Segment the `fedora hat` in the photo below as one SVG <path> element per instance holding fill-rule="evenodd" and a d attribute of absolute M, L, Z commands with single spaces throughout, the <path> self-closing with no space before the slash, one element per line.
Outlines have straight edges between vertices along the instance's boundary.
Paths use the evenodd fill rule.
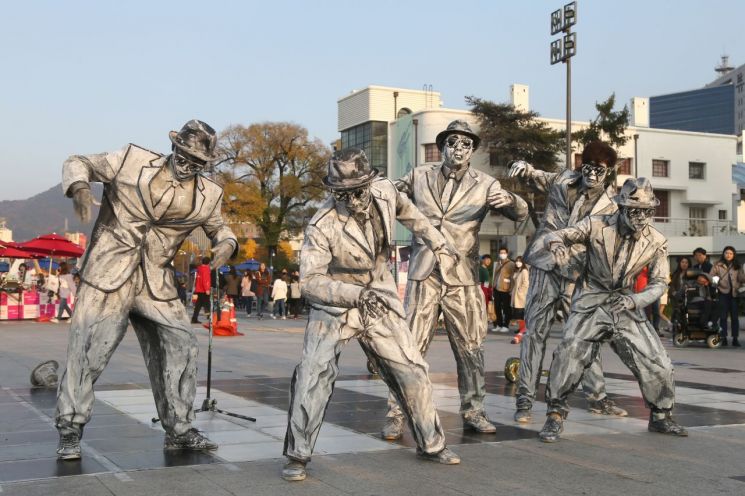
<path fill-rule="evenodd" d="M 59 365 L 57 361 L 53 360 L 49 360 L 41 363 L 33 369 L 30 379 L 32 386 L 36 387 L 55 388 L 58 384 L 58 376 L 57 372 Z"/>
<path fill-rule="evenodd" d="M 215 151 L 217 140 L 216 132 L 212 127 L 200 120 L 192 119 L 185 124 L 179 132 L 173 131 L 169 131 L 169 137 L 174 146 L 179 150 L 190 156 L 206 162 L 214 161 L 217 157 Z"/>
<path fill-rule="evenodd" d="M 641 177 L 637 178 L 630 178 L 625 181 L 619 194 L 614 197 L 614 200 L 618 205 L 633 208 L 652 208 L 658 206 L 660 202 L 655 196 L 651 183 L 647 178 Z"/>
<path fill-rule="evenodd" d="M 355 189 L 370 183 L 380 173 L 377 169 L 370 166 L 367 156 L 363 150 L 356 148 L 348 148 L 335 153 L 329 161 L 328 168 L 328 174 L 323 179 L 324 184 L 332 190 L 346 190 Z"/>
<path fill-rule="evenodd" d="M 461 134 L 470 137 L 473 141 L 473 148 L 475 152 L 481 142 L 479 136 L 474 133 L 467 122 L 463 120 L 454 120 L 449 124 L 445 130 L 440 132 L 436 137 L 436 143 L 439 150 L 442 150 L 443 145 L 447 137 L 452 134 Z"/>

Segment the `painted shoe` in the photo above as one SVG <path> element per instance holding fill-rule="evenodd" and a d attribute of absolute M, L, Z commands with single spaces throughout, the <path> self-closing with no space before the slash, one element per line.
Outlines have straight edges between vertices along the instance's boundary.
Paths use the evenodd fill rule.
<path fill-rule="evenodd" d="M 624 417 L 628 416 L 628 412 L 615 404 L 613 400 L 606 397 L 600 400 L 592 402 L 588 402 L 588 411 L 595 414 L 614 416 Z"/>
<path fill-rule="evenodd" d="M 306 471 L 306 462 L 295 460 L 289 460 L 283 467 L 281 476 L 284 480 L 292 482 L 297 481 L 302 481 L 306 479 L 307 472 Z"/>
<path fill-rule="evenodd" d="M 529 408 L 518 408 L 514 414 L 514 418 L 515 422 L 522 423 L 529 423 L 532 419 L 532 410 Z"/>
<path fill-rule="evenodd" d="M 404 418 L 401 416 L 393 416 L 391 417 L 387 417 L 386 422 L 381 432 L 381 437 L 386 440 L 393 441 L 401 438 L 403 434 Z"/>
<path fill-rule="evenodd" d="M 562 431 L 563 433 L 563 418 L 557 413 L 550 413 L 547 417 L 546 421 L 542 429 L 539 433 L 539 439 L 543 442 L 549 443 L 556 442 L 559 438 Z"/>
<path fill-rule="evenodd" d="M 688 433 L 686 429 L 672 419 L 669 411 L 663 418 L 655 418 L 653 413 L 650 417 L 650 420 L 648 426 L 648 431 L 653 432 L 684 437 L 688 437 Z"/>
<path fill-rule="evenodd" d="M 495 433 L 496 429 L 495 425 L 491 423 L 483 412 L 470 416 L 464 417 L 463 421 L 464 423 L 464 427 L 475 431 L 481 433 Z"/>
<path fill-rule="evenodd" d="M 60 438 L 57 450 L 57 455 L 59 460 L 76 460 L 81 458 L 80 435 L 76 433 L 60 435 Z"/>
<path fill-rule="evenodd" d="M 218 447 L 217 443 L 212 442 L 195 428 L 192 428 L 180 436 L 175 436 L 167 433 L 165 437 L 164 448 L 166 450 L 216 450 Z"/>
<path fill-rule="evenodd" d="M 439 452 L 434 454 L 422 453 L 418 453 L 418 455 L 422 460 L 432 461 L 447 465 L 456 465 L 460 463 L 460 457 L 456 454 L 447 448 L 445 448 Z"/>

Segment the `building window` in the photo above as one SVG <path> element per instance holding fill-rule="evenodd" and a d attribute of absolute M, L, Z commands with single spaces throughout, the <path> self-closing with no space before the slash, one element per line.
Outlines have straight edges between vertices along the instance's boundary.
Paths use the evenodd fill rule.
<path fill-rule="evenodd" d="M 665 160 L 656 160 L 656 159 L 652 161 L 652 173 L 653 177 L 669 177 L 669 161 Z"/>
<path fill-rule="evenodd" d="M 426 162 L 439 162 L 442 160 L 441 156 L 441 152 L 435 143 L 424 144 L 425 157 L 424 160 Z"/>
<path fill-rule="evenodd" d="M 383 174 L 387 174 L 387 152 L 388 130 L 388 123 L 380 121 L 370 121 L 345 130 L 341 132 L 341 145 L 343 149 L 354 147 L 362 149 L 366 154 L 372 166 L 378 168 Z"/>
<path fill-rule="evenodd" d="M 665 190 L 657 190 L 657 189 L 653 192 L 660 203 L 656 208 L 655 217 L 655 222 L 669 222 L 670 210 L 670 204 L 669 191 Z"/>
<path fill-rule="evenodd" d="M 689 179 L 705 179 L 705 163 L 695 162 L 689 162 Z"/>
<path fill-rule="evenodd" d="M 718 210 L 718 216 L 719 220 L 727 220 L 727 210 Z"/>
<path fill-rule="evenodd" d="M 704 219 L 706 218 L 706 207 L 689 207 L 689 236 L 703 236 L 707 235 L 706 222 Z"/>
<path fill-rule="evenodd" d="M 617 174 L 622 175 L 631 175 L 631 158 L 625 158 L 618 161 Z"/>

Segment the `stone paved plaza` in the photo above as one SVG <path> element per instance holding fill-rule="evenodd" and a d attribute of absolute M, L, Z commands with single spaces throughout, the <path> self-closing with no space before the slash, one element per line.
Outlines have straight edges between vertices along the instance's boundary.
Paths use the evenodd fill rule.
<path fill-rule="evenodd" d="M 155 409 L 138 343 L 130 331 L 98 383 L 93 419 L 84 432 L 82 462 L 57 462 L 55 455 L 57 436 L 52 424 L 56 392 L 30 389 L 29 373 L 36 364 L 47 359 L 65 360 L 67 325 L 26 322 L 0 323 L 0 493 L 13 495 L 52 494 L 96 495 L 357 494 L 592 494 L 596 495 L 745 494 L 745 349 L 710 350 L 701 344 L 678 350 L 665 341 L 676 366 L 677 396 L 676 419 L 689 428 L 690 437 L 682 440 L 646 432 L 647 413 L 634 380 L 609 349 L 603 350 L 609 395 L 631 413 L 625 420 L 586 413 L 581 393 L 576 394 L 562 441 L 550 446 L 539 442 L 536 435 L 543 423 L 544 403 L 537 405 L 533 423 L 518 427 L 512 420 L 515 387 L 501 373 L 506 359 L 519 353 L 507 334 L 490 334 L 487 339 L 487 414 L 498 425 L 497 434 L 482 435 L 464 431 L 458 414 L 459 402 L 452 353 L 445 335 L 436 336 L 429 354 L 436 402 L 450 447 L 462 457 L 462 465 L 450 467 L 417 460 L 409 433 L 399 442 L 384 442 L 379 435 L 385 411 L 387 389 L 379 379 L 368 374 L 362 349 L 352 341 L 344 348 L 340 362 L 341 372 L 305 483 L 288 483 L 279 478 L 290 378 L 301 353 L 304 321 L 259 321 L 242 317 L 238 320 L 243 337 L 215 338 L 212 395 L 221 409 L 257 418 L 255 423 L 220 414 L 199 413 L 195 425 L 221 446 L 214 454 L 164 453 L 162 427 L 152 423 Z M 207 334 L 200 326 L 200 386 L 196 397 L 199 403 L 205 397 Z M 552 338 L 549 350 L 558 342 Z"/>

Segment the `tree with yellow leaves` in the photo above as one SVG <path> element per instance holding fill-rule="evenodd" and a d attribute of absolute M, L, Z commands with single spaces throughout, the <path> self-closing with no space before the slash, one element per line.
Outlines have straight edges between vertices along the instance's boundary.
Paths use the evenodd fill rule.
<path fill-rule="evenodd" d="M 278 247 L 282 233 L 296 233 L 312 215 L 318 203 L 326 194 L 322 179 L 326 173 L 331 150 L 317 138 L 311 139 L 303 126 L 287 122 L 264 122 L 247 126 L 231 125 L 220 134 L 219 145 L 223 159 L 218 168 L 220 178 L 224 186 L 224 214 L 235 219 L 252 221 L 261 231 L 268 247 Z"/>

